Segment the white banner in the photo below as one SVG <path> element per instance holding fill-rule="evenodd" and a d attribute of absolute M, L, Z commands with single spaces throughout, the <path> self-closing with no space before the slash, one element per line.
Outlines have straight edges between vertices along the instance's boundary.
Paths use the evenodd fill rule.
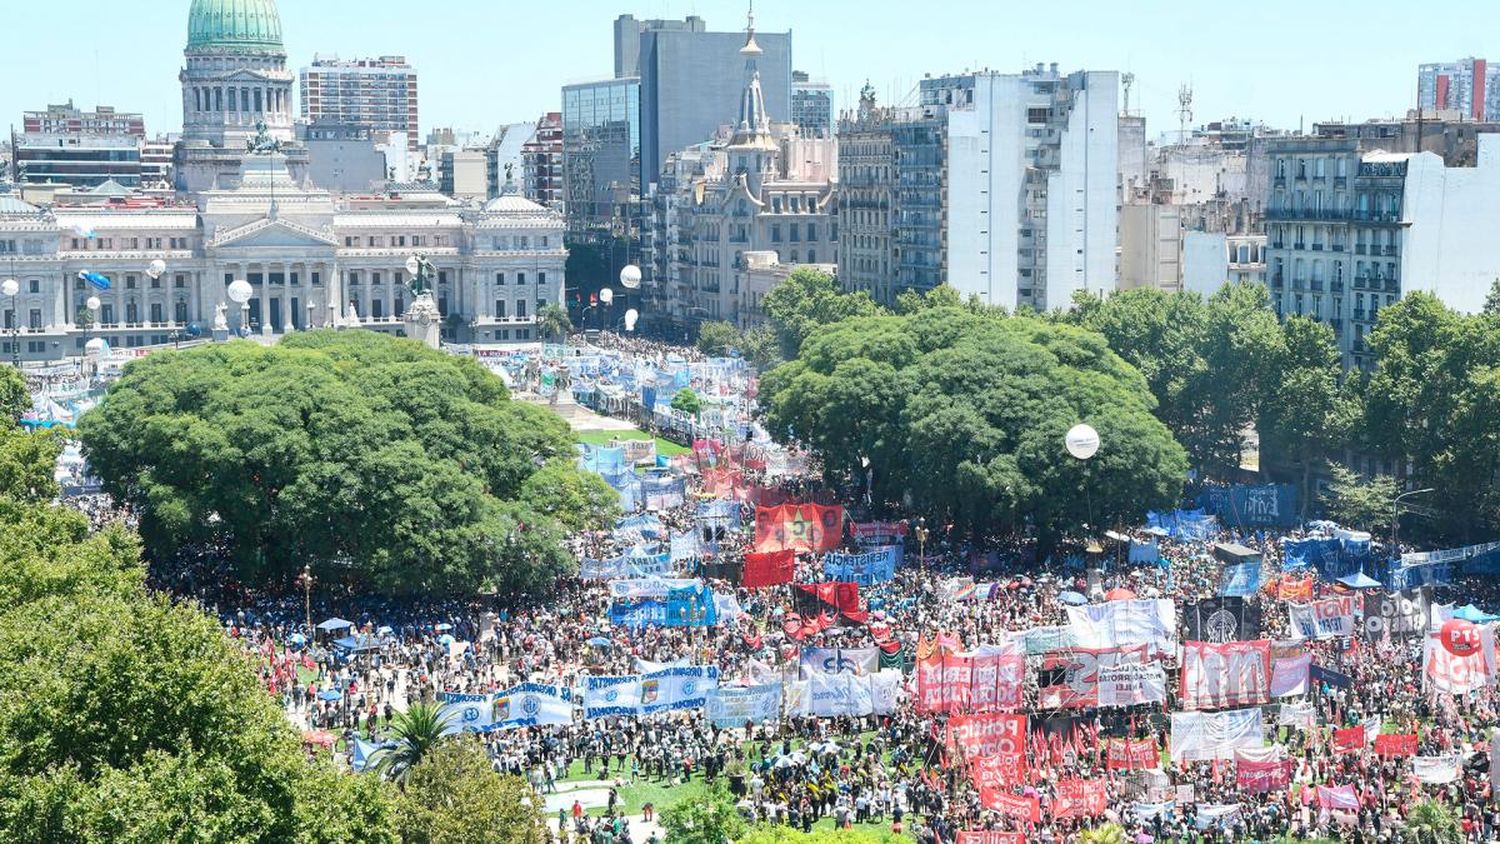
<path fill-rule="evenodd" d="M 1271 697 L 1276 698 L 1299 696 L 1307 693 L 1312 659 L 1311 654 L 1304 653 L 1297 656 L 1285 658 L 1272 658 Z"/>
<path fill-rule="evenodd" d="M 573 706 L 569 690 L 558 686 L 532 683 L 524 683 L 494 694 L 492 705 L 492 728 L 498 730 L 537 726 L 567 725 L 573 722 Z"/>
<path fill-rule="evenodd" d="M 1261 711 L 1258 707 L 1214 713 L 1183 712 L 1171 714 L 1171 757 L 1174 763 L 1220 759 L 1232 759 L 1237 748 L 1255 748 L 1264 745 L 1264 735 Z"/>
<path fill-rule="evenodd" d="M 1413 776 L 1420 782 L 1427 784 L 1446 784 L 1457 780 L 1460 774 L 1461 755 L 1455 753 L 1434 757 L 1416 757 L 1412 758 L 1413 770 Z"/>
<path fill-rule="evenodd" d="M 629 716 L 647 715 L 657 712 L 702 708 L 706 703 L 706 697 L 718 686 L 718 669 L 714 665 L 670 668 L 643 675 L 609 676 L 590 676 L 585 678 L 583 703 L 586 717 L 590 719 L 612 715 Z"/>
<path fill-rule="evenodd" d="M 443 722 L 445 734 L 464 732 L 485 732 L 492 729 L 494 712 L 491 703 L 491 696 L 487 694 L 440 693 L 439 698 L 439 718 Z"/>
<path fill-rule="evenodd" d="M 747 722 L 764 723 L 779 720 L 782 695 L 782 687 L 779 682 L 757 686 L 741 687 L 734 686 L 717 688 L 709 697 L 707 704 L 707 719 L 717 727 L 724 729 L 744 727 Z"/>
<path fill-rule="evenodd" d="M 1309 732 L 1315 729 L 1318 723 L 1316 710 L 1311 701 L 1293 704 L 1281 704 L 1279 710 L 1277 721 L 1279 725 L 1297 728 Z"/>
<path fill-rule="evenodd" d="M 1177 620 L 1175 605 L 1171 599 L 1138 599 L 1114 601 L 1081 607 L 1067 607 L 1069 623 L 1080 647 L 1104 649 L 1125 647 L 1144 644 L 1159 652 L 1164 652 L 1174 648 L 1176 640 Z"/>
<path fill-rule="evenodd" d="M 1361 606 L 1361 600 L 1356 596 L 1351 595 L 1312 602 L 1308 604 L 1288 604 L 1290 635 L 1293 640 L 1351 637 L 1359 634 L 1356 615 Z"/>
<path fill-rule="evenodd" d="M 899 687 L 903 677 L 899 671 L 887 670 L 868 675 L 838 674 L 814 674 L 807 680 L 788 684 L 787 709 L 789 715 L 824 717 L 876 715 L 891 714 L 895 711 Z"/>
<path fill-rule="evenodd" d="M 1185 642 L 1182 654 L 1182 665 L 1179 690 L 1182 707 L 1187 710 L 1212 709 L 1264 704 L 1270 700 L 1270 645 L 1268 641 L 1215 643 L 1203 642 Z"/>
<path fill-rule="evenodd" d="M 1152 703 L 1163 703 L 1166 699 L 1166 674 L 1161 664 L 1155 661 L 1146 663 L 1118 663 L 1111 665 L 1100 664 L 1097 673 L 1098 697 L 1099 706 L 1130 706 Z"/>
<path fill-rule="evenodd" d="M 825 648 L 803 648 L 800 661 L 802 676 L 805 679 L 817 674 L 851 673 L 857 675 L 874 674 L 879 668 L 879 649 L 874 647 L 853 649 Z"/>

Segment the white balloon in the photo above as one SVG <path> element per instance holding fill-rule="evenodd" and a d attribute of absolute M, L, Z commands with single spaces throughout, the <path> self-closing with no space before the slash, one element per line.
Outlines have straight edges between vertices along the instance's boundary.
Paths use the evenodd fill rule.
<path fill-rule="evenodd" d="M 627 266 L 621 270 L 620 277 L 620 281 L 623 286 L 628 289 L 635 289 L 640 287 L 642 276 L 642 270 L 637 266 L 632 264 Z"/>
<path fill-rule="evenodd" d="M 228 287 L 226 292 L 230 300 L 237 304 L 242 305 L 246 304 L 253 296 L 254 291 L 252 286 L 244 279 L 235 279 Z"/>
<path fill-rule="evenodd" d="M 1092 427 L 1086 424 L 1078 424 L 1069 430 L 1065 438 L 1065 444 L 1068 451 L 1073 457 L 1082 460 L 1086 460 L 1094 456 L 1100 448 L 1100 438 L 1098 432 Z"/>
<path fill-rule="evenodd" d="M 635 309 L 628 309 L 625 315 L 624 322 L 627 332 L 633 332 L 639 318 L 639 312 Z"/>
<path fill-rule="evenodd" d="M 599 298 L 602 303 L 607 305 L 612 303 L 614 296 L 612 289 L 606 287 L 601 289 L 599 294 Z"/>
<path fill-rule="evenodd" d="M 164 260 L 157 259 L 152 261 L 147 271 L 147 275 L 153 279 L 159 278 L 166 270 L 167 266 Z"/>

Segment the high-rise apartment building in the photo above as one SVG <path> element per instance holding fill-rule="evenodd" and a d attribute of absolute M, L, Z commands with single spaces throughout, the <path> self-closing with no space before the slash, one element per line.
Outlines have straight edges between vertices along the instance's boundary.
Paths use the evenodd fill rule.
<path fill-rule="evenodd" d="M 706 23 L 702 17 L 690 16 L 682 20 L 638 20 L 632 15 L 625 14 L 618 17 L 614 24 L 614 78 L 640 77 L 640 48 L 641 36 L 644 32 L 667 31 L 701 33 L 706 32 Z"/>
<path fill-rule="evenodd" d="M 640 81 L 633 78 L 620 78 L 565 86 L 562 91 L 563 105 L 563 189 L 570 237 L 614 230 L 617 208 L 627 205 L 641 193 L 640 173 L 641 149 Z"/>
<path fill-rule="evenodd" d="M 340 125 L 365 127 L 374 132 L 405 132 L 410 149 L 414 151 L 418 148 L 419 105 L 417 73 L 402 55 L 342 60 L 335 56 L 319 56 L 300 72 L 301 117 L 312 122 L 324 121 Z"/>
<path fill-rule="evenodd" d="M 743 91 L 742 78 L 743 67 L 738 52 L 745 36 L 737 32 L 709 32 L 701 28 L 694 30 L 645 29 L 639 37 L 640 93 L 640 143 L 644 185 L 655 183 L 669 154 L 709 139 L 738 112 Z M 769 113 L 791 118 L 792 34 L 756 33 L 763 53 L 758 64 L 763 95 Z"/>
<path fill-rule="evenodd" d="M 1500 121 L 1500 66 L 1490 66 L 1486 59 L 1470 57 L 1456 62 L 1419 64 L 1418 87 L 1418 104 L 1420 109 L 1428 113 L 1451 111 L 1476 121 Z"/>
<path fill-rule="evenodd" d="M 792 122 L 798 125 L 805 138 L 826 138 L 832 135 L 834 127 L 834 103 L 832 86 L 825 82 L 811 80 L 807 72 L 793 71 L 791 106 Z"/>
<path fill-rule="evenodd" d="M 549 112 L 538 121 L 533 138 L 522 148 L 524 196 L 528 199 L 549 208 L 560 207 L 563 200 L 563 120 L 561 112 Z"/>
<path fill-rule="evenodd" d="M 144 118 L 140 113 L 120 112 L 113 107 L 100 105 L 93 111 L 85 111 L 76 108 L 70 99 L 66 104 L 49 104 L 45 111 L 28 111 L 23 114 L 23 132 L 29 134 L 68 135 L 127 135 L 139 138 L 145 138 Z"/>
<path fill-rule="evenodd" d="M 1115 290 L 1118 217 L 1119 73 L 1083 71 L 1061 76 L 1055 64 L 1016 74 L 985 72 L 921 80 L 921 104 L 947 112 L 942 246 L 945 280 L 965 297 L 974 294 L 984 303 L 1008 307 L 1030 306 L 1040 311 L 1069 306 L 1074 292 Z"/>

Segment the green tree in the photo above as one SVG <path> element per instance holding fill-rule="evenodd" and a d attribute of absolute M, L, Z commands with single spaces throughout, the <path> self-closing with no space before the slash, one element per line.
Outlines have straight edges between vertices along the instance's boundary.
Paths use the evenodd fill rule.
<path fill-rule="evenodd" d="M 693 389 L 689 387 L 685 387 L 674 394 L 670 404 L 672 409 L 696 418 L 702 409 L 701 400 Z"/>
<path fill-rule="evenodd" d="M 763 309 L 778 341 L 782 360 L 790 360 L 796 356 L 804 340 L 817 328 L 857 316 L 873 316 L 883 311 L 866 292 L 842 293 L 834 276 L 809 267 L 795 269 L 786 279 L 775 286 L 763 301 Z"/>
<path fill-rule="evenodd" d="M 573 438 L 565 423 L 547 410 L 511 400 L 503 384 L 477 363 L 372 332 L 307 332 L 289 336 L 273 349 L 236 342 L 143 359 L 111 387 L 105 401 L 80 421 L 79 431 L 92 464 L 114 497 L 136 506 L 148 554 L 166 560 L 185 548 L 208 544 L 226 546 L 241 577 L 253 582 L 288 582 L 309 560 L 317 573 L 387 593 L 467 594 L 484 589 L 542 589 L 574 563 L 563 542 L 564 524 L 586 524 L 590 514 L 559 512 L 567 497 L 547 499 L 552 515 L 538 512 L 523 494 L 527 480 L 552 463 L 548 478 L 558 480 L 567 470 L 554 462 L 571 460 Z"/>
<path fill-rule="evenodd" d="M 1390 531 L 1394 500 L 1401 490 L 1396 481 L 1388 475 L 1377 475 L 1366 482 L 1356 473 L 1340 464 L 1330 466 L 1332 478 L 1323 499 L 1325 510 L 1329 518 L 1347 527 L 1369 531 L 1380 536 Z"/>
<path fill-rule="evenodd" d="M 911 315 L 927 308 L 946 307 L 963 307 L 965 303 L 957 291 L 949 285 L 941 284 L 923 293 L 910 288 L 897 294 L 895 312 L 901 315 Z"/>
<path fill-rule="evenodd" d="M 700 328 L 696 345 L 697 349 L 707 355 L 714 357 L 723 357 L 729 355 L 732 350 L 740 349 L 742 345 L 742 337 L 740 332 L 733 324 L 726 321 L 705 322 Z"/>
<path fill-rule="evenodd" d="M 538 330 L 544 340 L 555 341 L 565 338 L 573 329 L 572 322 L 566 309 L 554 302 L 546 302 L 537 309 L 536 317 Z"/>
<path fill-rule="evenodd" d="M 13 427 L 0 427 L 0 496 L 22 504 L 45 503 L 56 497 L 59 491 L 54 474 L 61 447 L 61 434 L 56 430 L 29 432 Z"/>
<path fill-rule="evenodd" d="M 24 376 L 18 369 L 8 366 L 0 366 L 0 426 L 8 427 L 16 425 L 24 413 L 31 409 L 32 402 Z"/>
<path fill-rule="evenodd" d="M 660 814 L 661 824 L 665 832 L 665 844 L 722 844 L 738 840 L 748 826 L 737 810 L 734 799 L 723 782 L 716 782 L 708 788 L 701 797 L 665 808 Z"/>
<path fill-rule="evenodd" d="M 760 392 L 768 428 L 780 440 L 801 442 L 821 456 L 829 481 L 867 488 L 874 502 L 909 500 L 918 511 L 976 534 L 1017 531 L 1028 519 L 1050 537 L 1141 518 L 1146 510 L 1170 506 L 1179 496 L 1187 465 L 1183 450 L 1151 412 L 1155 403 L 1139 373 L 1113 353 L 1100 335 L 1037 317 L 1006 315 L 997 311 L 935 306 L 909 315 L 848 319 L 812 333 L 797 359 L 765 375 Z M 1062 448 L 1065 431 L 1084 420 L 1098 428 L 1105 447 L 1089 462 L 1075 460 Z"/>
<path fill-rule="evenodd" d="M 495 773 L 485 748 L 472 736 L 459 736 L 432 749 L 410 770 L 397 803 L 397 824 L 403 844 L 548 844 L 551 839 L 540 813 L 541 799 L 523 778 Z"/>
<path fill-rule="evenodd" d="M 1461 844 L 1465 839 L 1459 820 L 1448 805 L 1429 799 L 1421 802 L 1412 807 L 1407 817 L 1405 830 L 1408 837 L 1416 844 Z"/>
<path fill-rule="evenodd" d="M 767 325 L 762 325 L 745 332 L 741 337 L 742 351 L 746 359 L 759 371 L 768 371 L 783 362 L 780 352 L 780 345 L 774 329 Z"/>
<path fill-rule="evenodd" d="M 1341 359 L 1332 329 L 1303 316 L 1292 316 L 1283 321 L 1281 358 L 1276 363 L 1279 373 L 1268 401 L 1262 403 L 1257 427 L 1261 437 L 1263 466 L 1268 454 L 1274 454 L 1301 469 L 1301 500 L 1305 519 L 1312 495 L 1311 478 L 1327 461 L 1328 456 L 1349 441 L 1359 416 L 1359 401 L 1353 390 L 1343 387 Z"/>
<path fill-rule="evenodd" d="M 554 459 L 526 480 L 522 486 L 519 499 L 528 502 L 529 508 L 543 515 L 554 518 L 570 532 L 581 532 L 600 525 L 612 524 L 620 515 L 620 496 L 600 475 L 590 472 L 578 472 L 572 460 Z"/>
<path fill-rule="evenodd" d="M 422 702 L 410 704 L 406 711 L 395 715 L 390 726 L 390 737 L 395 746 L 382 748 L 371 757 L 375 767 L 385 778 L 404 784 L 414 771 L 438 748 L 451 738 L 449 724 L 439 705 Z"/>
<path fill-rule="evenodd" d="M 1128 838 L 1125 829 L 1118 823 L 1107 822 L 1083 830 L 1079 836 L 1079 844 L 1129 844 Z"/>

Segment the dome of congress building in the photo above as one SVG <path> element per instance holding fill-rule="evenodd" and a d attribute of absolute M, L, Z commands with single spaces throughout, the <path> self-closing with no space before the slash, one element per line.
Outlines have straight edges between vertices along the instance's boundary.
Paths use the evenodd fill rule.
<path fill-rule="evenodd" d="M 188 50 L 255 51 L 283 51 L 281 23 L 275 0 L 194 0 L 190 9 Z"/>

